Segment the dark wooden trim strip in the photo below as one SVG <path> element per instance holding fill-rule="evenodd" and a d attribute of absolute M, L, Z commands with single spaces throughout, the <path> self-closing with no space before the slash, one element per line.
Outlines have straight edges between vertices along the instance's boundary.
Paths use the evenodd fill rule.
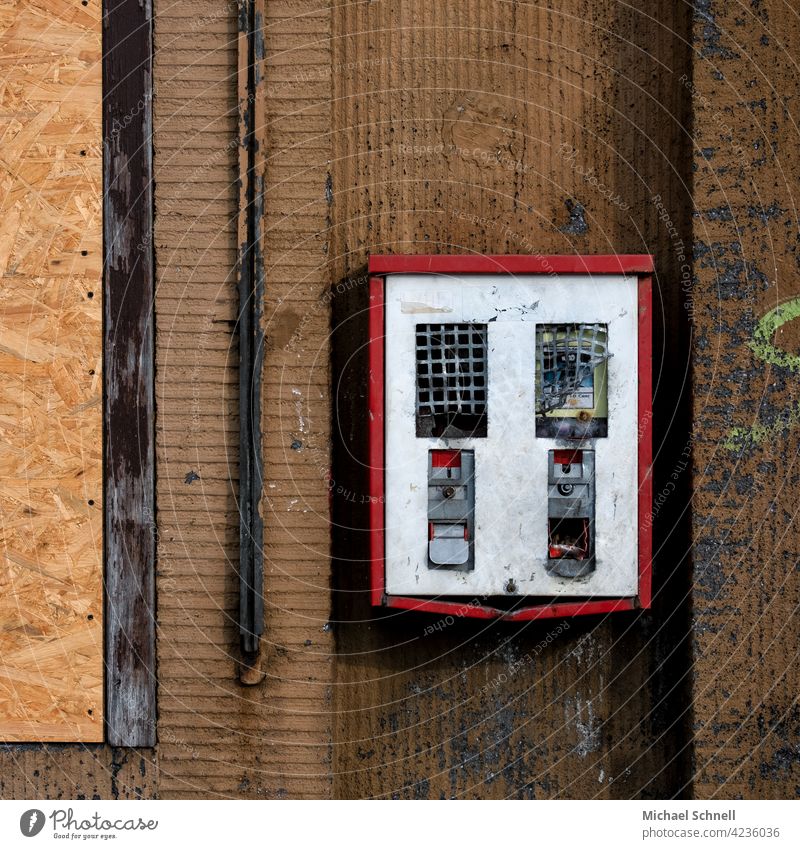
<path fill-rule="evenodd" d="M 264 630 L 263 568 L 263 523 L 259 508 L 262 488 L 261 379 L 264 340 L 262 322 L 264 284 L 261 248 L 263 217 L 264 167 L 259 148 L 259 128 L 263 128 L 264 93 L 263 0 L 239 0 L 239 28 L 238 45 L 239 167 L 238 256 L 239 318 L 240 460 L 239 473 L 240 553 L 239 571 L 240 591 L 239 627 L 242 651 L 248 663 L 257 652 L 260 636 Z"/>
<path fill-rule="evenodd" d="M 155 567 L 156 552 L 154 426 L 154 289 L 152 173 L 152 14 L 150 0 L 103 0 L 104 259 L 104 369 L 105 553 L 106 717 L 108 742 L 113 746 L 150 747 L 156 743 Z"/>

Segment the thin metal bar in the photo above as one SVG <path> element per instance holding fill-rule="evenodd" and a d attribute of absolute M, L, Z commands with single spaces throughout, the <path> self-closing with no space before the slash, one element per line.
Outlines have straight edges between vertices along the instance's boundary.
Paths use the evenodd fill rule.
<path fill-rule="evenodd" d="M 260 421 L 261 401 L 261 377 L 263 350 L 262 309 L 264 284 L 261 250 L 261 224 L 263 216 L 263 163 L 259 162 L 257 133 L 259 109 L 259 86 L 262 78 L 263 44 L 261 29 L 260 0 L 239 0 L 239 275 L 238 284 L 240 304 L 239 311 L 240 463 L 239 491 L 240 539 L 239 575 L 240 583 L 239 627 L 242 653 L 253 656 L 258 650 L 260 636 L 264 630 L 263 569 L 263 522 L 259 510 L 262 487 L 262 454 Z"/>

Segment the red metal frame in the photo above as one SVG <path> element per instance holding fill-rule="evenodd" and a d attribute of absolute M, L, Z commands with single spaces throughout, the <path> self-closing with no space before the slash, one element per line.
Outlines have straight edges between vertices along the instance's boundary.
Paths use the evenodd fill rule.
<path fill-rule="evenodd" d="M 371 601 L 372 605 L 462 617 L 517 621 L 607 613 L 651 607 L 652 575 L 652 528 L 648 518 L 652 502 L 652 286 L 653 258 L 648 255 L 545 256 L 511 255 L 507 256 L 398 255 L 370 257 L 369 368 L 368 406 L 370 415 L 369 442 L 370 473 L 369 478 L 370 511 Z M 385 595 L 384 472 L 384 276 L 393 273 L 478 274 L 636 274 L 638 278 L 638 369 L 639 373 L 638 402 L 639 432 L 638 457 L 639 580 L 637 596 L 596 600 L 554 601 L 524 606 L 510 611 L 473 603 L 417 597 L 391 596 Z"/>

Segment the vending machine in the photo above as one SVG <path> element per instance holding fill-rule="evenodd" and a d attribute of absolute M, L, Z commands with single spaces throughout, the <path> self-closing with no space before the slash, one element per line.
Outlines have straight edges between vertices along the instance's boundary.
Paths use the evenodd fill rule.
<path fill-rule="evenodd" d="M 527 619 L 629 610 L 650 606 L 651 542 L 651 256 L 372 256 L 369 265 L 369 470 L 371 598 L 373 605 L 486 618 Z"/>

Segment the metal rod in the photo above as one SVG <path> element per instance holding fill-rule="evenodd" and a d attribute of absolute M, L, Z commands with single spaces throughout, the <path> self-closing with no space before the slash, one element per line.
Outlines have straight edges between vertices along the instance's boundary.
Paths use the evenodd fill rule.
<path fill-rule="evenodd" d="M 263 212 L 263 164 L 258 160 L 257 117 L 261 111 L 258 101 L 263 49 L 259 10 L 260 0 L 239 0 L 239 211 L 238 218 L 239 246 L 239 301 L 240 472 L 239 477 L 240 546 L 239 570 L 240 590 L 239 627 L 242 653 L 252 656 L 258 651 L 260 637 L 264 630 L 263 569 L 263 523 L 259 510 L 262 487 L 261 404 L 261 371 L 263 352 L 262 306 L 263 298 L 263 266 L 260 241 Z"/>

